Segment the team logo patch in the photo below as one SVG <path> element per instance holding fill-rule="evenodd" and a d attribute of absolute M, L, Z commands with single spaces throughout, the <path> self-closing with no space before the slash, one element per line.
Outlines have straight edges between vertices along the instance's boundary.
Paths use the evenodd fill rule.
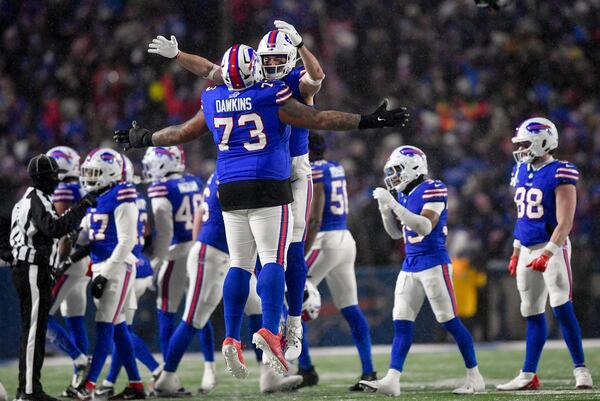
<path fill-rule="evenodd" d="M 175 159 L 175 155 L 169 150 L 161 147 L 158 147 L 154 149 L 155 154 L 156 154 L 159 156 L 165 156 L 170 158 L 171 159 Z"/>
<path fill-rule="evenodd" d="M 526 127 L 527 130 L 535 134 L 539 133 L 539 131 L 548 129 L 552 128 L 549 125 L 535 122 L 529 123 Z"/>
<path fill-rule="evenodd" d="M 64 159 L 69 163 L 73 162 L 72 161 L 72 157 L 68 154 L 67 153 L 60 150 L 56 150 L 52 152 L 51 152 L 50 156 L 56 159 L 60 159 L 60 158 Z"/>
<path fill-rule="evenodd" d="M 417 149 L 413 148 L 402 148 L 404 149 L 400 149 L 399 153 L 406 156 L 413 156 L 415 155 L 424 156 L 424 153 Z"/>
<path fill-rule="evenodd" d="M 106 162 L 111 164 L 114 163 L 114 162 L 116 158 L 114 155 L 109 152 L 105 152 L 101 154 L 100 155 L 100 159 Z"/>

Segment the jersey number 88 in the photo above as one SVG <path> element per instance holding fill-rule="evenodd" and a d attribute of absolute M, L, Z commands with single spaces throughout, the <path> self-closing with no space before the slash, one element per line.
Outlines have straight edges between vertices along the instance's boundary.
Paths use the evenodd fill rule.
<path fill-rule="evenodd" d="M 533 188 L 527 189 L 524 187 L 518 187 L 515 193 L 514 200 L 517 206 L 517 217 L 521 218 L 525 216 L 530 219 L 539 219 L 544 215 L 543 204 L 542 206 L 543 192 L 538 188 Z"/>

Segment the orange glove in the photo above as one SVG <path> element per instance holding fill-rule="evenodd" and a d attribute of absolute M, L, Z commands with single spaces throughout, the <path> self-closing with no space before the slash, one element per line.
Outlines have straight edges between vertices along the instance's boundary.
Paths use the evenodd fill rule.
<path fill-rule="evenodd" d="M 549 262 L 549 256 L 542 254 L 530 262 L 526 267 L 531 268 L 534 270 L 541 272 L 545 272 L 548 266 Z"/>
<path fill-rule="evenodd" d="M 515 276 L 516 274 L 517 267 L 519 256 L 517 255 L 513 255 L 510 257 L 510 261 L 508 266 L 508 270 L 511 276 Z"/>

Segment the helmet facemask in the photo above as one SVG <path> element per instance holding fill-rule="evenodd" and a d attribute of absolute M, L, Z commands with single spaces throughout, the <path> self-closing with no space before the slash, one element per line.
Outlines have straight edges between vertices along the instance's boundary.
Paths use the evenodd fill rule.
<path fill-rule="evenodd" d="M 290 73 L 296 64 L 296 59 L 291 59 L 291 54 L 281 53 L 269 53 L 260 55 L 261 58 L 262 70 L 264 78 L 268 80 L 280 80 Z"/>
<path fill-rule="evenodd" d="M 518 146 L 517 150 L 513 151 L 513 157 L 517 163 L 532 163 L 538 155 L 536 153 L 534 149 L 534 143 L 529 141 L 522 141 L 520 142 L 515 142 Z"/>
<path fill-rule="evenodd" d="M 83 165 L 81 169 L 81 173 L 79 179 L 85 190 L 89 192 L 99 189 L 103 186 L 103 170 L 100 168 L 92 166 L 87 166 Z"/>

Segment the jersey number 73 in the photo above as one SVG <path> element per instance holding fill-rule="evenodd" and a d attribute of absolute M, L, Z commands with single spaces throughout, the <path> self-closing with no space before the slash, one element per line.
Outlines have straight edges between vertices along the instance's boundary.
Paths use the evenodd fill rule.
<path fill-rule="evenodd" d="M 257 113 L 241 114 L 237 121 L 237 126 L 240 127 L 244 126 L 249 123 L 253 123 L 255 128 L 250 130 L 250 140 L 255 140 L 252 142 L 248 141 L 243 143 L 244 148 L 248 151 L 260 150 L 266 147 L 267 143 L 267 138 L 264 132 L 264 125 L 261 117 Z M 229 150 L 229 141 L 234 128 L 234 122 L 233 117 L 215 117 L 213 121 L 215 128 L 224 127 L 222 136 L 218 146 L 220 151 L 225 151 Z"/>

